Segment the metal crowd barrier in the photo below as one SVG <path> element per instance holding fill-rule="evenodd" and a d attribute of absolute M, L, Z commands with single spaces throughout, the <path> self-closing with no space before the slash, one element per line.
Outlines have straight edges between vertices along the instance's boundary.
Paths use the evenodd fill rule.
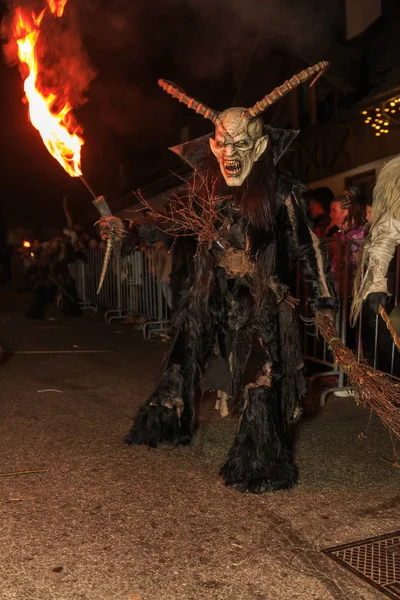
<path fill-rule="evenodd" d="M 153 249 L 146 251 L 137 251 L 120 259 L 112 257 L 101 293 L 96 294 L 104 257 L 104 250 L 92 250 L 88 252 L 86 261 L 77 261 L 71 265 L 71 273 L 75 280 L 81 307 L 95 310 L 102 309 L 107 325 L 114 320 L 132 317 L 133 322 L 140 323 L 145 338 L 168 332 L 171 307 L 171 291 L 167 281 L 170 269 L 165 263 L 165 254 L 158 255 Z M 350 258 L 354 240 L 346 241 L 336 240 L 329 243 L 328 252 L 336 252 L 334 277 L 336 281 L 339 309 L 336 315 L 336 327 L 343 342 L 355 351 L 360 360 L 366 360 L 371 366 L 395 377 L 400 377 L 400 356 L 381 317 L 370 314 L 364 308 L 354 329 L 349 326 L 352 286 L 356 266 Z M 309 393 L 312 394 L 315 381 L 326 376 L 335 378 L 336 384 L 323 391 L 320 397 L 320 405 L 324 406 L 328 395 L 334 392 L 349 390 L 346 375 L 337 365 L 329 348 L 322 336 L 317 337 L 312 324 L 312 313 L 308 300 L 309 295 L 302 271 L 298 268 L 296 284 L 296 297 L 300 299 L 300 311 L 302 327 L 303 357 L 308 365 L 315 365 L 316 372 L 309 377 Z M 397 304 L 400 291 L 400 246 L 389 268 L 389 291 L 391 295 L 387 308 L 389 313 Z M 361 248 L 361 240 L 355 241 Z"/>
<path fill-rule="evenodd" d="M 384 372 L 393 377 L 400 377 L 400 355 L 381 317 L 373 315 L 364 305 L 354 329 L 350 327 L 349 319 L 352 300 L 352 283 L 354 275 L 354 265 L 351 261 L 351 247 L 355 240 L 343 242 L 336 240 L 329 243 L 328 253 L 336 252 L 336 274 L 334 278 L 339 305 L 335 323 L 341 339 L 346 344 L 356 353 L 359 360 L 367 361 L 373 369 L 377 369 Z M 313 315 L 307 300 L 309 296 L 308 286 L 304 283 L 300 267 L 297 274 L 296 294 L 300 301 L 300 311 L 302 327 L 303 353 L 304 360 L 309 364 L 322 365 L 327 368 L 313 374 L 308 378 L 309 384 L 309 393 L 312 394 L 314 384 L 316 380 L 328 376 L 336 378 L 337 385 L 324 389 L 320 397 L 320 405 L 324 407 L 328 395 L 337 391 L 349 391 L 346 375 L 335 362 L 327 344 L 323 338 L 316 335 L 312 322 Z M 387 313 L 391 312 L 398 302 L 400 289 L 400 245 L 389 268 L 388 285 L 390 295 L 387 307 Z"/>
<path fill-rule="evenodd" d="M 143 251 L 136 251 L 122 258 L 112 257 L 100 295 L 96 293 L 104 258 L 104 251 L 99 249 L 87 251 L 86 260 L 76 260 L 70 264 L 71 275 L 75 281 L 80 307 L 94 311 L 103 310 L 106 324 L 131 316 L 132 322 L 142 326 L 144 338 L 148 339 L 154 335 L 166 334 L 169 328 L 171 311 L 171 292 L 168 280 L 170 269 L 165 253 L 150 249 Z M 354 240 L 346 241 L 337 240 L 329 242 L 329 253 L 336 252 L 336 280 L 339 309 L 336 316 L 336 327 L 343 342 L 356 352 L 359 359 L 367 361 L 371 368 L 380 370 L 393 377 L 400 378 L 400 356 L 381 317 L 373 315 L 364 308 L 354 329 L 350 328 L 349 321 L 354 264 L 349 258 Z M 310 365 L 314 364 L 317 371 L 308 378 L 310 395 L 316 380 L 327 376 L 336 378 L 336 385 L 322 391 L 319 405 L 324 406 L 328 395 L 333 392 L 349 390 L 345 374 L 335 362 L 326 341 L 316 335 L 312 323 L 313 316 L 308 300 L 310 294 L 299 266 L 295 284 L 295 296 L 300 299 L 299 310 L 302 326 L 303 358 Z M 400 245 L 389 267 L 388 277 L 389 301 L 386 309 L 389 314 L 397 306 L 400 294 Z M 28 272 L 31 265 L 30 256 L 20 261 L 20 273 Z"/>
<path fill-rule="evenodd" d="M 165 253 L 158 253 L 151 249 L 144 251 L 136 251 L 122 258 L 115 257 L 111 259 L 102 289 L 98 295 L 96 291 L 100 278 L 104 257 L 104 250 L 97 249 L 88 251 L 86 261 L 78 260 L 71 264 L 70 269 L 76 284 L 77 292 L 81 307 L 96 310 L 100 308 L 104 311 L 104 317 L 107 325 L 114 320 L 130 318 L 143 327 L 143 336 L 147 338 L 164 333 L 169 329 L 171 305 L 171 290 L 168 282 L 169 274 L 169 264 Z"/>
<path fill-rule="evenodd" d="M 77 260 L 69 264 L 69 270 L 73 279 L 74 279 L 79 303 L 82 309 L 90 309 L 96 312 L 98 307 L 96 303 L 91 302 L 87 289 L 88 279 L 86 271 L 87 267 L 85 262 L 82 260 Z"/>

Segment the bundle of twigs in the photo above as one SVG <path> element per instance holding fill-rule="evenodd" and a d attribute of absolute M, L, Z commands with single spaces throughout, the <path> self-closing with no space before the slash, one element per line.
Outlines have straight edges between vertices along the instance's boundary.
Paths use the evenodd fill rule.
<path fill-rule="evenodd" d="M 381 372 L 374 369 L 364 362 L 360 362 L 355 355 L 342 341 L 331 319 L 326 316 L 322 316 L 317 319 L 316 325 L 329 346 L 337 363 L 347 375 L 351 386 L 354 390 L 355 398 L 375 411 L 392 433 L 400 439 L 400 383 Z"/>
<path fill-rule="evenodd" d="M 221 196 L 216 193 L 215 182 L 208 182 L 206 178 L 201 182 L 201 193 L 197 193 L 196 175 L 193 182 L 185 182 L 188 188 L 181 193 L 172 195 L 168 202 L 168 206 L 165 212 L 160 212 L 148 203 L 139 190 L 138 197 L 146 210 L 146 220 L 151 219 L 154 226 L 164 232 L 174 237 L 183 236 L 197 237 L 199 244 L 206 244 L 209 248 L 215 242 L 219 243 L 223 229 L 224 216 L 220 213 L 225 202 L 230 199 L 230 196 Z"/>

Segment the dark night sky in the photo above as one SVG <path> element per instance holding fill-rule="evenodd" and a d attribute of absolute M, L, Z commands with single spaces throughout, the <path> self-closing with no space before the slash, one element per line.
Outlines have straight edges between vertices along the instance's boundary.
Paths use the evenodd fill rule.
<path fill-rule="evenodd" d="M 257 33 L 262 22 L 267 39 L 287 41 L 295 37 L 297 48 L 310 47 L 332 33 L 332 24 L 340 20 L 339 10 L 342 0 L 326 4 L 319 1 L 271 0 L 209 0 L 153 0 L 69 0 L 66 11 L 70 11 L 91 65 L 96 73 L 88 92 L 88 102 L 76 112 L 85 129 L 85 145 L 83 149 L 83 171 L 98 193 L 107 193 L 111 199 L 121 194 L 123 183 L 137 187 L 145 175 L 157 170 L 165 162 L 166 146 L 179 142 L 177 124 L 185 109 L 165 96 L 157 86 L 158 77 L 172 79 L 217 109 L 229 105 L 232 92 L 221 79 L 232 49 L 240 48 L 242 41 Z M 65 193 L 70 197 L 75 215 L 83 204 L 90 205 L 90 197 L 78 180 L 71 179 L 48 153 L 39 136 L 28 121 L 26 105 L 21 102 L 23 96 L 22 81 L 17 68 L 8 66 L 2 56 L 0 66 L 1 219 L 6 222 L 32 222 L 62 223 L 61 198 Z M 78 60 L 79 47 L 65 35 L 61 40 L 65 47 L 58 48 L 64 58 Z M 44 0 L 21 0 L 25 6 L 44 6 Z M 125 174 L 123 179 L 117 177 L 121 163 Z"/>

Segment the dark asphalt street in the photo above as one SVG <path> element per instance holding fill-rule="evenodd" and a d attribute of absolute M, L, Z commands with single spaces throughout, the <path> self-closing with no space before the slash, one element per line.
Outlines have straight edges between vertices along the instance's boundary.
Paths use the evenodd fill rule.
<path fill-rule="evenodd" d="M 301 475 L 299 486 L 293 491 L 256 496 L 241 493 L 225 487 L 217 475 L 238 424 L 232 418 L 224 419 L 205 401 L 202 424 L 192 447 L 151 449 L 125 446 L 122 442 L 138 405 L 152 389 L 165 346 L 159 341 L 147 342 L 129 326 L 114 322 L 108 326 L 94 312 L 85 312 L 83 319 L 63 319 L 55 306 L 48 315 L 54 320 L 31 322 L 23 317 L 27 297 L 0 289 L 0 342 L 14 351 L 69 351 L 65 353 L 15 354 L 0 367 L 0 474 L 36 469 L 47 470 L 40 473 L 0 477 L 0 600 L 350 600 L 377 600 L 383 596 L 320 554 L 323 548 L 399 530 L 400 469 L 389 462 L 400 462 L 393 454 L 393 442 L 376 417 L 350 399 L 331 398 L 321 412 L 304 417 L 297 431 L 296 459 Z"/>

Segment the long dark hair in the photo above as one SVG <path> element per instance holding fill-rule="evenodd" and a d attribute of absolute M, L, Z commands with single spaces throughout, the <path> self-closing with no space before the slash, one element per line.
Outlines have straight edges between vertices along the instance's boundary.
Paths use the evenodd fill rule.
<path fill-rule="evenodd" d="M 362 200 L 360 191 L 356 186 L 352 186 L 340 192 L 342 193 L 332 201 L 339 201 L 343 210 L 348 210 L 348 214 L 344 222 L 347 225 L 348 229 L 354 229 L 362 226 L 365 222 L 365 212 L 366 214 L 365 204 Z"/>

